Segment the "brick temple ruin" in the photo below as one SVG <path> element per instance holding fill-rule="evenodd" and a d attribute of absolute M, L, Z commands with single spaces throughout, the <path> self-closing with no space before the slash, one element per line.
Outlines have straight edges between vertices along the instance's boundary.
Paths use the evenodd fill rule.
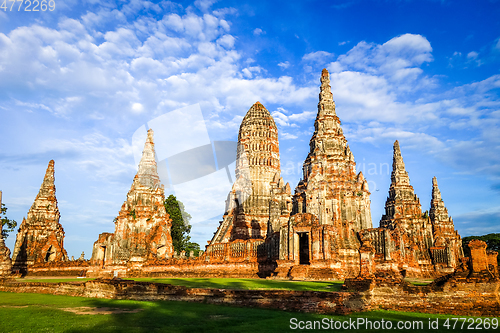
<path fill-rule="evenodd" d="M 115 233 L 101 233 L 94 245 L 91 260 L 69 260 L 63 246 L 64 232 L 59 220 L 54 181 L 54 162 L 50 161 L 40 192 L 19 229 L 12 258 L 12 271 L 30 275 L 85 275 L 89 277 L 147 277 L 261 277 L 293 279 L 339 280 L 359 278 L 400 279 L 404 277 L 421 278 L 437 278 L 457 271 L 465 262 L 461 239 L 443 202 L 436 178 L 432 179 L 432 198 L 429 212 L 422 212 L 420 201 L 410 184 L 398 141 L 394 143 L 391 183 L 385 209 L 378 228 L 372 228 L 369 185 L 362 172 L 356 173 L 356 164 L 335 109 L 328 70 L 321 72 L 318 110 L 308 154 L 303 164 L 303 176 L 293 193 L 281 176 L 278 130 L 271 114 L 260 102 L 255 103 L 246 114 L 239 129 L 236 164 L 236 179 L 226 201 L 226 211 L 220 224 L 202 255 L 195 257 L 174 253 L 170 233 L 171 221 L 163 206 L 164 190 L 157 173 L 153 137 L 153 131 L 149 130 L 137 174 L 115 221 Z M 493 259 L 486 255 L 485 270 L 497 277 L 496 265 L 491 267 Z M 0 267 L 8 267 L 1 255 L 6 256 L 0 242 Z"/>

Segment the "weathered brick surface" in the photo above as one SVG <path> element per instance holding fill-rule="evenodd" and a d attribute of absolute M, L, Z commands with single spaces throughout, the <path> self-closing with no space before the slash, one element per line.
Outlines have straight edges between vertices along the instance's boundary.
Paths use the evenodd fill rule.
<path fill-rule="evenodd" d="M 312 273 L 316 278 L 331 279 L 340 279 L 350 276 L 356 276 L 359 270 L 359 257 L 358 250 L 360 245 L 356 232 L 372 226 L 368 185 L 362 173 L 356 174 L 354 157 L 343 133 L 340 120 L 337 115 L 330 86 L 329 72 L 325 68 L 322 73 L 317 116 L 315 122 L 315 130 L 310 142 L 310 151 L 303 165 L 303 178 L 296 187 L 293 197 L 293 207 L 290 219 L 282 222 L 279 232 L 279 250 L 278 275 L 285 275 L 284 267 L 280 267 L 280 263 L 293 261 L 295 266 L 307 264 L 308 267 L 290 267 L 287 276 L 307 278 Z"/>
<path fill-rule="evenodd" d="M 153 130 L 149 129 L 147 138 L 138 170 L 126 199 L 122 206 L 118 216 L 115 220 L 115 233 L 102 233 L 94 244 L 91 261 L 95 265 L 103 268 L 107 265 L 123 265 L 129 262 L 135 262 L 140 266 L 144 261 L 160 258 L 169 258 L 173 256 L 173 247 L 170 233 L 171 221 L 164 207 L 164 189 L 160 182 L 157 170 L 153 138 Z"/>
<path fill-rule="evenodd" d="M 220 225 L 208 247 L 206 252 L 216 252 L 223 244 L 240 240 L 256 239 L 264 241 L 268 235 L 268 231 L 272 233 L 278 230 L 281 222 L 288 220 L 290 208 L 290 186 L 284 182 L 280 175 L 280 165 L 278 131 L 274 120 L 269 112 L 261 103 L 257 102 L 249 109 L 242 122 L 239 130 L 235 173 L 236 179 L 226 202 L 226 211 Z"/>
<path fill-rule="evenodd" d="M 19 271 L 26 273 L 31 265 L 47 262 L 64 261 L 68 259 L 66 251 L 63 246 L 64 236 L 64 232 L 63 228 L 59 222 L 60 216 L 56 196 L 56 190 L 54 182 L 54 161 L 50 160 L 44 179 L 39 192 L 27 215 L 23 220 L 18 231 L 12 258 L 13 266 L 13 271 Z"/>
<path fill-rule="evenodd" d="M 5 244 L 4 240 L 0 237 L 0 277 L 2 276 L 6 276 L 11 274 L 12 266 L 12 262 L 10 256 L 11 253 L 10 250 Z M 2 229 L 0 225 L 0 227 L 0 233 Z"/>
<path fill-rule="evenodd" d="M 346 279 L 343 288 L 349 291 L 357 291 L 363 294 L 371 308 L 379 308 L 391 310 L 462 315 L 471 316 L 500 316 L 500 300 L 497 293 L 500 288 L 500 280 L 490 272 L 487 264 L 487 256 L 485 251 L 486 243 L 478 241 L 470 245 L 471 251 L 471 258 L 463 258 L 453 274 L 446 275 L 437 279 L 432 283 L 426 286 L 415 286 L 397 277 L 364 276 L 360 274 L 356 279 Z"/>
<path fill-rule="evenodd" d="M 10 255 L 11 254 L 10 250 L 5 244 L 4 240 L 1 236 L 0 239 L 0 277 L 2 277 L 7 276 L 11 274 L 12 264 L 11 258 Z M 2 205 L 2 191 L 0 191 L 0 208 Z M 0 222 L 0 235 L 1 235 L 3 227 L 3 226 Z"/>

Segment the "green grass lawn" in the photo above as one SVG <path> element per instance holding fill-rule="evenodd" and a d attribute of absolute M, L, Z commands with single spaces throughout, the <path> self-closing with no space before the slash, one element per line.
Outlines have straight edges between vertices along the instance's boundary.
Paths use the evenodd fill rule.
<path fill-rule="evenodd" d="M 272 290 L 270 289 L 285 290 L 314 291 L 340 291 L 343 281 L 300 281 L 278 280 L 254 279 L 224 278 L 134 278 L 135 281 L 142 281 L 163 283 L 184 286 L 191 288 L 203 288 L 253 290 Z M 87 281 L 92 279 L 74 279 L 55 278 L 53 279 L 17 279 L 18 282 L 34 282 L 55 283 L 64 282 Z"/>
<path fill-rule="evenodd" d="M 398 321 L 422 322 L 423 328 L 412 330 L 416 332 L 437 332 L 444 331 L 443 324 L 449 316 L 387 311 L 377 311 L 353 314 L 349 316 L 337 316 L 297 313 L 274 310 L 247 308 L 238 308 L 220 305 L 165 301 L 148 302 L 144 301 L 112 300 L 38 294 L 23 294 L 0 292 L 0 332 L 166 332 L 271 332 L 302 331 L 298 329 L 290 329 L 291 322 L 305 326 L 308 322 L 318 322 L 345 321 L 368 320 L 372 322 L 383 320 L 392 322 L 394 328 Z M 75 309 L 82 311 L 82 307 L 93 309 L 102 308 L 113 311 L 117 309 L 126 313 L 99 314 L 93 315 L 68 312 Z M 429 318 L 439 321 L 439 330 L 429 329 Z M 360 327 L 359 332 L 383 332 L 387 330 L 366 330 L 366 324 Z M 353 328 L 344 330 L 329 330 L 336 331 L 354 332 Z M 404 332 L 409 330 L 392 329 L 391 332 Z M 445 331 L 466 332 L 458 328 Z M 132 309 L 140 312 L 131 313 Z"/>
<path fill-rule="evenodd" d="M 343 283 L 342 281 L 300 281 L 278 280 L 256 279 L 226 278 L 134 278 L 135 281 L 143 281 L 154 282 L 185 286 L 192 288 L 204 288 L 227 289 L 254 290 L 270 290 L 274 289 L 279 290 L 318 291 L 339 291 Z"/>

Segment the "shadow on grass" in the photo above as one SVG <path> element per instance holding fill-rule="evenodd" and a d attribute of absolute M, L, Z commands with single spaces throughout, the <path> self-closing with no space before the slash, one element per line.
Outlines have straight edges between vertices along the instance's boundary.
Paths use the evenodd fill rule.
<path fill-rule="evenodd" d="M 340 291 L 343 281 L 299 281 L 277 280 L 255 279 L 216 278 L 137 278 L 136 281 L 142 281 L 162 283 L 185 286 L 191 288 L 233 289 L 238 290 L 288 290 L 311 291 Z"/>
<path fill-rule="evenodd" d="M 348 316 L 337 316 L 288 312 L 268 309 L 239 308 L 220 305 L 167 301 L 145 301 L 113 300 L 37 294 L 17 294 L 0 292 L 0 332 L 70 332 L 74 333 L 87 332 L 252 332 L 284 332 L 311 331 L 298 329 L 299 325 L 305 329 L 309 323 L 313 328 L 315 321 L 320 328 L 341 332 L 381 332 L 389 330 L 370 328 L 368 322 L 392 321 L 390 332 L 436 332 L 452 330 L 454 332 L 466 332 L 468 329 L 446 329 L 443 325 L 446 319 L 455 316 L 433 315 L 418 313 L 405 313 L 390 311 L 377 311 L 352 314 Z M 84 307 L 122 309 L 142 309 L 136 313 L 119 313 L 103 315 L 86 315 L 76 314 L 63 310 L 77 307 Z M 438 329 L 429 329 L 429 318 L 434 321 L 438 320 Z M 409 323 L 411 329 L 397 329 L 398 322 Z M 346 322 L 342 328 L 328 327 L 324 325 L 335 325 L 335 321 Z M 352 322 L 357 323 L 360 319 L 366 323 L 354 328 L 348 324 Z"/>

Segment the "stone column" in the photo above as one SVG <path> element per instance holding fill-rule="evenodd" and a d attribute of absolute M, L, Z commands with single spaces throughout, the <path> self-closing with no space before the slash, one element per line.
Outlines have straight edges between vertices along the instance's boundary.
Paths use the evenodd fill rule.
<path fill-rule="evenodd" d="M 362 245 L 359 250 L 360 258 L 360 272 L 358 278 L 369 278 L 373 277 L 374 271 L 374 260 L 375 250 L 371 243 L 371 240 L 365 239 Z"/>
<path fill-rule="evenodd" d="M 474 273 L 488 270 L 488 260 L 487 256 L 486 251 L 487 244 L 483 241 L 475 239 L 475 240 L 470 241 L 468 245 L 470 249 L 471 255 L 472 269 Z"/>

